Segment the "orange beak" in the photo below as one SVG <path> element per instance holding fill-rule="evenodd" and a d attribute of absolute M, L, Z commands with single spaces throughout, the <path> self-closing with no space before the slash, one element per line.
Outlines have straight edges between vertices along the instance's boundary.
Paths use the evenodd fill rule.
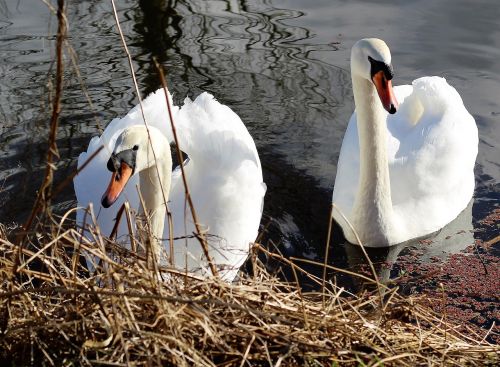
<path fill-rule="evenodd" d="M 391 80 L 387 79 L 383 71 L 380 71 L 373 75 L 372 80 L 377 90 L 380 99 L 383 106 L 385 110 L 391 114 L 394 114 L 397 110 L 399 106 L 393 90 Z"/>
<path fill-rule="evenodd" d="M 116 201 L 132 174 L 133 170 L 129 165 L 124 162 L 121 162 L 120 168 L 115 172 L 112 173 L 111 180 L 106 191 L 103 195 L 101 201 L 103 207 L 108 208 Z"/>

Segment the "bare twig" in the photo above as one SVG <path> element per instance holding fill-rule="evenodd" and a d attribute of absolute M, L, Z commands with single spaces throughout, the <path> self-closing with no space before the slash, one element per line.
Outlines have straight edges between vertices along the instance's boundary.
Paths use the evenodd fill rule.
<path fill-rule="evenodd" d="M 157 162 L 157 157 L 153 145 L 151 141 L 151 136 L 148 123 L 145 116 L 144 109 L 138 85 L 136 78 L 131 55 L 128 49 L 120 24 L 116 7 L 114 0 L 111 0 L 112 7 L 115 20 L 124 49 L 126 53 L 132 78 L 136 93 L 139 103 L 143 122 L 147 131 L 148 139 L 153 156 L 154 161 Z M 160 187 L 165 208 L 167 211 L 167 199 L 168 193 L 165 193 L 163 182 L 161 178 L 159 170 L 158 165 L 155 164 L 155 169 L 157 177 Z"/>
<path fill-rule="evenodd" d="M 359 245 L 368 263 L 377 286 L 377 289 L 379 293 L 380 305 L 382 310 L 384 308 L 384 304 L 383 295 L 381 288 L 381 284 L 378 278 L 377 273 L 373 264 L 365 248 L 356 231 L 350 222 L 345 216 L 339 208 L 332 202 L 332 209 L 335 209 L 339 213 L 349 226 L 353 232 Z"/>
<path fill-rule="evenodd" d="M 50 198 L 55 167 L 54 159 L 59 157 L 56 140 L 59 117 L 61 110 L 61 102 L 63 86 L 63 73 L 64 69 L 63 58 L 63 45 L 66 35 L 67 27 L 66 22 L 66 18 L 64 14 L 65 7 L 64 0 L 58 0 L 57 16 L 58 20 L 58 27 L 56 41 L 56 66 L 55 89 L 55 95 L 52 104 L 52 113 L 50 123 L 50 127 L 48 143 L 49 147 L 47 153 L 45 174 L 36 199 L 29 217 L 23 227 L 25 234 L 20 237 L 19 242 L 21 245 L 24 241 L 26 235 L 29 231 L 35 218 L 41 209 L 46 209 L 50 204 Z M 16 260 L 12 269 L 13 274 L 16 272 L 18 261 Z"/>
<path fill-rule="evenodd" d="M 322 278 L 322 285 L 323 293 L 325 288 L 326 276 L 328 259 L 329 255 L 329 251 L 331 236 L 332 227 L 333 223 L 333 205 L 330 206 L 329 219 L 329 223 L 328 228 L 327 237 L 325 245 L 324 262 Z M 323 306 L 324 304 L 324 300 L 325 298 L 323 294 L 323 296 Z"/>
<path fill-rule="evenodd" d="M 214 276 L 218 276 L 218 272 L 210 256 L 207 242 L 204 234 L 200 227 L 193 202 L 190 193 L 186 175 L 184 168 L 184 164 L 175 126 L 173 119 L 168 93 L 168 89 L 163 70 L 156 60 L 154 60 L 156 67 L 158 71 L 165 95 L 169 118 L 176 146 L 177 157 L 179 161 L 185 192 L 185 196 L 191 211 L 197 235 L 199 241 L 212 273 Z"/>

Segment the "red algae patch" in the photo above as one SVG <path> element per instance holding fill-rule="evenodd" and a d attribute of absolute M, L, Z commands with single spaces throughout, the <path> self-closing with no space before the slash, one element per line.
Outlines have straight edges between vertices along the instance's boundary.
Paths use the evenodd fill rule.
<path fill-rule="evenodd" d="M 500 224 L 500 208 L 496 208 L 490 214 L 480 221 L 481 224 L 483 225 L 490 226 L 494 226 L 498 227 Z"/>
<path fill-rule="evenodd" d="M 460 253 L 451 255 L 444 260 L 437 258 L 431 258 L 429 262 L 419 261 L 420 251 L 413 251 L 398 259 L 398 266 L 403 276 L 397 279 L 396 283 L 402 288 L 403 293 L 412 294 L 418 293 L 423 295 L 423 302 L 440 314 L 449 321 L 459 325 L 462 331 L 466 333 L 473 332 L 484 337 L 491 342 L 499 344 L 500 340 L 500 276 L 499 255 L 500 237 L 497 236 L 487 241 L 476 239 L 475 244 L 470 246 Z M 495 209 L 492 213 L 479 222 L 482 227 L 497 227 L 500 222 L 500 209 Z"/>

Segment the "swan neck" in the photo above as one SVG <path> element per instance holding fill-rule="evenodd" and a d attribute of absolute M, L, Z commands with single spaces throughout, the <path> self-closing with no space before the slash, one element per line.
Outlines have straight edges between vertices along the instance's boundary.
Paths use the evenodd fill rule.
<path fill-rule="evenodd" d="M 386 244 L 391 241 L 387 236 L 391 231 L 393 216 L 390 181 L 387 151 L 387 114 L 383 108 L 374 85 L 369 80 L 352 75 L 353 89 L 356 107 L 360 152 L 360 179 L 357 193 L 353 208 L 353 224 L 363 242 L 380 242 L 376 244 Z"/>
<path fill-rule="evenodd" d="M 168 200 L 171 178 L 171 161 L 165 159 L 158 160 L 157 164 L 143 170 L 139 172 L 140 193 L 143 199 L 145 208 L 141 205 L 139 210 L 140 214 L 146 214 L 149 218 L 151 228 L 151 232 L 154 238 L 153 243 L 153 248 L 157 260 L 160 259 L 162 242 L 161 239 L 163 235 L 165 219 L 166 209 L 165 201 Z"/>

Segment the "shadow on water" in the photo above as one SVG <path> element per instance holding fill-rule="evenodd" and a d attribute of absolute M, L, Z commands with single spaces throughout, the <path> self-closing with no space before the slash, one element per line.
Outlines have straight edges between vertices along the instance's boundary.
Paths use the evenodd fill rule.
<path fill-rule="evenodd" d="M 141 37 L 134 42 L 134 46 L 139 47 L 144 50 L 142 55 L 135 55 L 135 58 L 141 58 L 145 57 L 150 59 L 143 62 L 141 75 L 143 84 L 145 85 L 144 93 L 147 94 L 156 90 L 159 86 L 158 72 L 152 60 L 155 57 L 159 63 L 164 65 L 170 73 L 170 67 L 180 67 L 177 73 L 187 78 L 188 74 L 185 70 L 191 70 L 195 69 L 188 57 L 183 57 L 179 49 L 178 42 L 182 35 L 182 28 L 180 24 L 182 20 L 182 16 L 176 11 L 178 1 L 155 0 L 151 1 L 145 0 L 140 0 L 139 5 L 141 12 L 136 16 L 134 29 Z M 186 78 L 183 82 L 187 82 Z"/>

